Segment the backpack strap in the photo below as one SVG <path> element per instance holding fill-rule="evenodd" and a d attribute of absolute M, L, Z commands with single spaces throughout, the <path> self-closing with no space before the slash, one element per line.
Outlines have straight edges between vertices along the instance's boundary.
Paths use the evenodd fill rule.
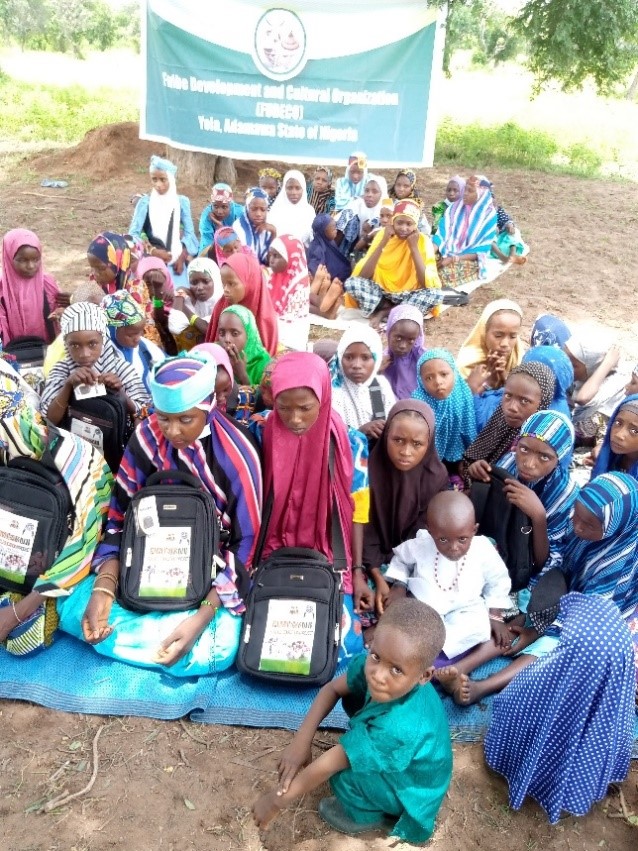
<path fill-rule="evenodd" d="M 381 386 L 375 377 L 368 387 L 372 410 L 372 420 L 385 419 L 385 411 Z"/>
<path fill-rule="evenodd" d="M 492 482 L 488 483 L 475 481 L 472 484 L 470 491 L 471 500 L 474 506 L 476 523 L 480 525 L 482 521 L 490 492 Z"/>

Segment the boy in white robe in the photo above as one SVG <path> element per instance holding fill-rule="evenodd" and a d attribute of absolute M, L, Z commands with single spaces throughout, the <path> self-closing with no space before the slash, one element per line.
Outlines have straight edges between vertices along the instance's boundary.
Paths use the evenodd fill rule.
<path fill-rule="evenodd" d="M 514 637 L 503 622 L 502 611 L 512 607 L 509 595 L 511 584 L 506 566 L 488 537 L 475 535 L 478 528 L 471 499 L 455 490 L 438 493 L 430 502 L 427 512 L 427 530 L 418 531 L 416 537 L 396 547 L 385 577 L 392 585 L 389 601 L 409 594 L 435 609 L 444 622 L 447 636 L 442 651 L 450 660 L 485 642 L 493 642 L 504 650 L 509 648 Z"/>

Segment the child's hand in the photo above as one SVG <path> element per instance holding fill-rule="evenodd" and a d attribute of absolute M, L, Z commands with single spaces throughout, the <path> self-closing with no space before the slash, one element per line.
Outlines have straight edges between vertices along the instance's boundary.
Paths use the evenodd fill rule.
<path fill-rule="evenodd" d="M 385 226 L 383 230 L 383 236 L 380 245 L 384 245 L 395 235 L 394 230 L 392 224 L 388 224 L 390 225 Z"/>
<path fill-rule="evenodd" d="M 121 391 L 123 386 L 120 378 L 114 373 L 103 373 L 101 376 L 101 380 L 105 387 L 110 390 L 116 393 Z"/>
<path fill-rule="evenodd" d="M 92 385 L 96 383 L 98 379 L 98 374 L 90 367 L 78 367 L 69 374 L 67 379 L 67 383 L 72 389 L 82 384 Z"/>
<path fill-rule="evenodd" d="M 514 638 L 509 649 L 505 651 L 503 655 L 508 656 L 514 656 L 533 643 L 539 636 L 537 631 L 531 627 L 526 627 L 511 623 L 508 627 L 509 632 L 513 634 Z"/>
<path fill-rule="evenodd" d="M 481 481 L 486 483 L 490 483 L 491 465 L 485 460 L 481 459 L 471 463 L 467 470 L 469 477 L 477 481 Z"/>
<path fill-rule="evenodd" d="M 490 371 L 499 378 L 504 380 L 507 362 L 507 356 L 501 352 L 493 351 L 488 354 L 487 359 L 487 365 Z"/>
<path fill-rule="evenodd" d="M 278 796 L 276 790 L 271 790 L 258 798 L 253 805 L 252 809 L 253 819 L 258 828 L 263 829 L 267 827 L 270 823 L 279 813 L 283 807 L 283 803 Z"/>
<path fill-rule="evenodd" d="M 376 588 L 375 597 L 375 606 L 378 616 L 382 616 L 391 600 L 391 589 L 386 580 L 379 576 L 375 576 L 375 581 Z"/>
<path fill-rule="evenodd" d="M 383 356 L 379 370 L 382 374 L 388 367 L 392 362 L 392 354 L 388 350 L 388 353 L 383 355 Z"/>
<path fill-rule="evenodd" d="M 494 642 L 497 647 L 503 650 L 509 650 L 513 637 L 513 636 L 508 627 L 504 622 L 490 618 L 490 624 L 492 637 Z"/>
<path fill-rule="evenodd" d="M 610 348 L 604 358 L 604 362 L 608 367 L 610 372 L 614 370 L 618 364 L 620 357 L 621 352 L 619 347 L 614 344 Z"/>
<path fill-rule="evenodd" d="M 373 590 L 370 587 L 362 570 L 353 571 L 354 599 L 354 609 L 357 614 L 364 612 L 372 611 L 374 607 L 375 597 Z"/>
<path fill-rule="evenodd" d="M 466 381 L 473 394 L 479 394 L 487 389 L 486 384 L 490 385 L 493 378 L 492 373 L 486 364 L 477 364 L 471 371 Z"/>
<path fill-rule="evenodd" d="M 378 439 L 381 437 L 385 424 L 385 419 L 377 419 L 360 426 L 359 430 L 368 437 L 372 437 Z"/>
<path fill-rule="evenodd" d="M 526 514 L 534 521 L 537 518 L 546 516 L 545 510 L 539 498 L 532 489 L 516 479 L 512 478 L 508 478 L 503 485 L 503 490 L 509 502 L 517 507 Z"/>
<path fill-rule="evenodd" d="M 420 235 L 418 229 L 414 229 L 406 238 L 406 241 L 411 248 L 417 248 L 419 243 L 419 237 Z"/>
<path fill-rule="evenodd" d="M 278 767 L 279 783 L 276 793 L 279 796 L 284 795 L 288 790 L 291 782 L 301 769 L 312 761 L 312 755 L 310 747 L 304 742 L 295 737 L 289 745 L 283 750 Z"/>

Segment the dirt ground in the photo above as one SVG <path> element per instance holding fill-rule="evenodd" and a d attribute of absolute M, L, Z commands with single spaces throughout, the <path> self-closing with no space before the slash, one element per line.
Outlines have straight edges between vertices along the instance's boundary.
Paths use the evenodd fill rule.
<path fill-rule="evenodd" d="M 13 701 L 0 701 L 0 813 L 4 849 L 11 851 L 107 851 L 111 849 L 183 851 L 358 851 L 408 847 L 375 833 L 356 840 L 328 831 L 316 812 L 321 789 L 281 816 L 261 838 L 252 823 L 249 807 L 258 793 L 273 783 L 278 752 L 290 739 L 290 732 L 198 725 L 185 721 L 163 722 L 140 718 L 107 718 L 67 714 Z M 637 292 L 638 244 L 635 237 L 638 214 L 638 194 L 635 185 L 491 169 L 499 202 L 514 216 L 532 250 L 529 262 L 476 292 L 467 307 L 451 309 L 427 325 L 428 343 L 456 349 L 487 301 L 508 295 L 523 306 L 527 331 L 540 311 L 555 311 L 572 320 L 594 319 L 615 329 L 629 356 L 638 357 L 638 317 L 633 313 Z M 147 167 L 149 152 L 163 153 L 162 146 L 137 141 L 135 124 L 95 130 L 79 147 L 16 162 L 15 156 L 0 161 L 0 231 L 21 226 L 34 230 L 43 242 L 46 268 L 70 291 L 88 274 L 85 258 L 87 244 L 100 230 L 126 231 L 132 211 L 131 195 L 148 190 Z M 620 851 L 636 848 L 637 831 L 622 815 L 620 797 L 615 791 L 582 819 L 567 817 L 552 828 L 540 808 L 529 801 L 518 814 L 508 808 L 506 783 L 485 768 L 481 745 L 456 744 L 454 778 L 429 847 L 442 851 L 489 849 L 496 851 L 592 851 L 599 848 Z M 39 806 L 64 790 L 79 791 L 90 781 L 93 764 L 92 747 L 96 732 L 101 728 L 97 777 L 89 793 L 43 815 L 36 812 Z M 464 167 L 423 170 L 419 182 L 428 206 L 440 199 L 450 172 L 472 173 L 473 163 Z M 627 813 L 638 813 L 638 760 L 621 788 Z M 190 197 L 196 221 L 208 197 L 209 187 L 177 185 Z M 254 184 L 258 163 L 243 163 L 238 166 L 238 189 Z M 69 180 L 68 189 L 44 189 L 39 184 L 44 177 Z M 337 734 L 323 731 L 318 734 L 319 748 L 337 741 Z"/>

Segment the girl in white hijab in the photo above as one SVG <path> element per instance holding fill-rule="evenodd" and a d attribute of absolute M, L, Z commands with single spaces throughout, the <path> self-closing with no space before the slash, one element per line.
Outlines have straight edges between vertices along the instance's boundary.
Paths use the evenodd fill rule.
<path fill-rule="evenodd" d="M 316 213 L 314 209 L 307 200 L 307 191 L 305 178 L 299 170 L 290 170 L 284 175 L 282 189 L 273 203 L 268 213 L 267 221 L 277 229 L 277 236 L 290 235 L 300 240 L 307 247 L 313 237 L 312 226 Z"/>
<path fill-rule="evenodd" d="M 397 400 L 388 381 L 384 376 L 379 374 L 383 355 L 383 345 L 379 335 L 372 327 L 359 323 L 354 323 L 342 336 L 337 348 L 337 352 L 330 365 L 333 385 L 332 405 L 347 425 L 360 431 L 373 440 L 380 436 L 388 413 Z"/>

